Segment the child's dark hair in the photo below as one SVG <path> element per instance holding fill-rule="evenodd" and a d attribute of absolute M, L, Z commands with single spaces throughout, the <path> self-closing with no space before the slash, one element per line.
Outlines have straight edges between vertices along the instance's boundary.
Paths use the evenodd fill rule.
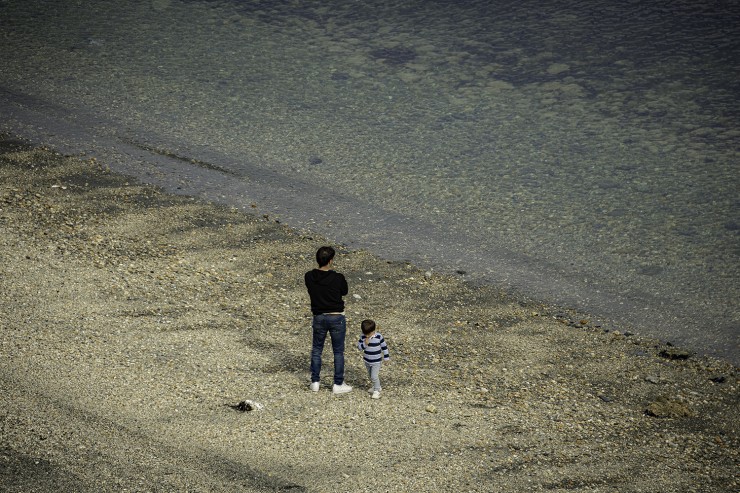
<path fill-rule="evenodd" d="M 367 335 L 373 332 L 376 328 L 376 324 L 374 321 L 370 319 L 366 319 L 361 322 L 361 329 L 363 333 L 363 334 Z"/>
<path fill-rule="evenodd" d="M 336 252 L 332 247 L 328 246 L 323 246 L 319 248 L 316 254 L 316 260 L 319 266 L 319 267 L 323 267 L 327 265 L 334 257 Z"/>

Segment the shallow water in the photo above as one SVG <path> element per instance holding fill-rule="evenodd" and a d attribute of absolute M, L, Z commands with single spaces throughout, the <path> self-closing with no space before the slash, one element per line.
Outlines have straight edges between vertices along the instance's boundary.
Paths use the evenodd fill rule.
<path fill-rule="evenodd" d="M 612 326 L 660 337 L 738 362 L 739 237 L 740 51 L 740 4 L 727 2 L 505 2 L 265 2 L 148 0 L 135 2 L 6 0 L 1 3 L 3 67 L 0 79 L 0 105 L 5 129 L 66 150 L 100 155 L 120 170 L 183 193 L 191 193 L 265 213 L 297 227 L 325 233 L 353 247 L 366 247 L 388 258 L 407 259 L 444 272 L 464 271 L 466 277 L 610 319 Z"/>

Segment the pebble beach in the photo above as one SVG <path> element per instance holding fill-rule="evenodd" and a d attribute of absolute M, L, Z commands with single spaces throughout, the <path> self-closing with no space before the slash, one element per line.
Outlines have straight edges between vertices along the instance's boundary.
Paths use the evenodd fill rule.
<path fill-rule="evenodd" d="M 290 229 L 275 219 L 164 191 L 110 171 L 104 161 L 61 154 L 3 134 L 0 144 L 0 423 L 0 490 L 9 492 L 200 491 L 423 492 L 735 492 L 739 491 L 738 368 L 727 362 L 596 322 L 587 314 L 518 299 L 489 286 L 472 286 L 463 280 L 340 245 L 335 267 L 350 281 L 346 381 L 356 389 L 339 397 L 331 394 L 331 353 L 325 350 L 321 391 L 309 391 L 310 313 L 302 275 L 313 267 L 316 248 L 332 240 Z M 363 318 L 375 318 L 388 343 L 392 360 L 382 368 L 383 397 L 371 400 L 362 357 L 353 348 Z"/>

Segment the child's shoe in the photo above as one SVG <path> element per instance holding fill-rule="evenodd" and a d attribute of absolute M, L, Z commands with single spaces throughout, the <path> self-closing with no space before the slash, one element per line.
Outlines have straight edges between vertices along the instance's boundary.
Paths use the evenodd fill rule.
<path fill-rule="evenodd" d="M 373 391 L 372 396 L 373 399 L 380 399 L 381 396 L 380 391 Z"/>

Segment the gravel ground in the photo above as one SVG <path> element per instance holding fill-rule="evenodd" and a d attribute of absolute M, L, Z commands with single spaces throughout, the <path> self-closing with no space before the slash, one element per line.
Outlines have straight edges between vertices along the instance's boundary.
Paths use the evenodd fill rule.
<path fill-rule="evenodd" d="M 64 155 L 2 136 L 0 143 L 0 393 L 0 490 L 11 492 L 50 491 L 359 491 L 738 492 L 738 368 L 668 344 L 595 324 L 588 315 L 511 298 L 490 287 L 480 287 L 341 247 L 336 264 L 349 280 L 347 381 L 357 389 L 343 396 L 331 395 L 331 351 L 326 351 L 321 392 L 309 392 L 310 313 L 301 275 L 313 266 L 313 252 L 327 239 L 296 232 L 270 219 L 170 194 L 107 171 L 104 163 Z M 391 362 L 382 368 L 383 398 L 373 401 L 364 390 L 369 385 L 360 355 L 351 348 L 365 317 L 377 319 L 391 350 Z M 234 408 L 245 399 L 261 404 L 262 408 L 244 412 Z"/>

